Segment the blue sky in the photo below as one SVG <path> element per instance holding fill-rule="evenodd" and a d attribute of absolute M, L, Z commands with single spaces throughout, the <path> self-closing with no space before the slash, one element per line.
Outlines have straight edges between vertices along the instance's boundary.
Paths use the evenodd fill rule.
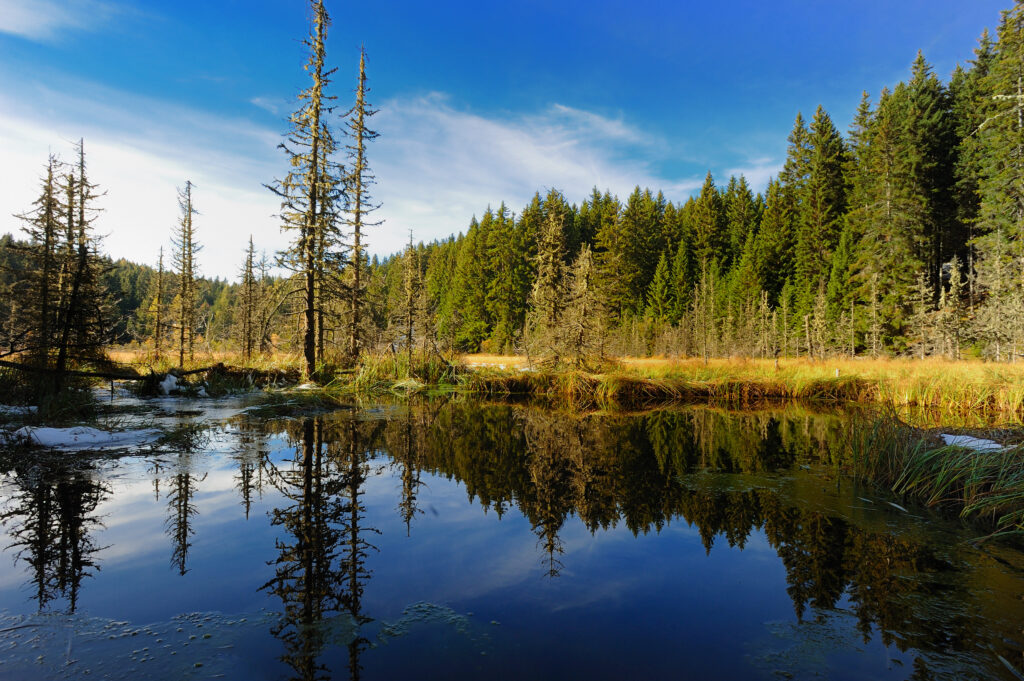
<path fill-rule="evenodd" d="M 338 69 L 334 91 L 346 106 L 354 88 L 359 46 L 365 43 L 379 138 L 370 151 L 384 223 L 370 237 L 371 250 L 383 254 L 399 249 L 411 228 L 420 240 L 464 230 L 471 216 L 503 200 L 517 212 L 537 189 L 559 188 L 576 203 L 595 185 L 624 197 L 636 184 L 664 189 L 670 200 L 682 200 L 698 187 L 709 168 L 721 182 L 741 171 L 757 190 L 780 168 L 794 115 L 823 105 L 845 131 L 860 96 L 904 79 L 919 48 L 942 78 L 971 56 L 982 29 L 995 26 L 1010 0 L 814 0 L 737 1 L 721 6 L 692 2 L 402 2 L 387 0 L 356 4 L 327 0 L 333 18 L 327 60 Z M 100 226 L 109 253 L 152 264 L 176 219 L 175 187 L 190 178 L 196 185 L 203 274 L 232 277 L 249 233 L 269 252 L 283 245 L 272 195 L 261 186 L 286 170 L 276 148 L 296 94 L 304 85 L 302 38 L 307 30 L 307 10 L 301 0 L 146 0 L 0 0 L 0 233 L 19 228 L 11 213 L 27 209 L 36 193 L 36 177 L 50 149 L 70 158 L 70 142 L 84 135 L 93 178 L 106 189 Z"/>

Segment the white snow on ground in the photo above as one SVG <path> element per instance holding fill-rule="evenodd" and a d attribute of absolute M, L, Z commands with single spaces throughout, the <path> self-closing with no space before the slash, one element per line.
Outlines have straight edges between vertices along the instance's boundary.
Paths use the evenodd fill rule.
<path fill-rule="evenodd" d="M 21 440 L 27 439 L 37 445 L 65 450 L 98 450 L 130 447 L 154 442 L 162 435 L 161 431 L 154 429 L 119 431 L 105 431 L 89 427 L 80 426 L 67 428 L 39 427 L 23 427 L 10 434 L 14 439 Z"/>
<path fill-rule="evenodd" d="M 168 395 L 174 390 L 178 389 L 177 377 L 169 373 L 162 382 L 157 385 L 162 395 Z"/>
<path fill-rule="evenodd" d="M 18 406 L 4 405 L 0 404 L 0 414 L 9 415 L 21 416 L 36 412 L 37 408 L 36 406 Z"/>
<path fill-rule="evenodd" d="M 994 441 L 965 435 L 960 435 L 942 434 L 941 436 L 947 446 L 955 446 L 978 451 L 998 451 L 1004 449 L 1004 446 Z"/>

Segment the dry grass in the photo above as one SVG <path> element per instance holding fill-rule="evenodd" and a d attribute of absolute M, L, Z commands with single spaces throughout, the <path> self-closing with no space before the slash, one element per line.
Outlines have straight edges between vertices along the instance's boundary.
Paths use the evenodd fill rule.
<path fill-rule="evenodd" d="M 268 354 L 257 354 L 247 360 L 238 351 L 219 351 L 205 352 L 197 349 L 192 360 L 186 360 L 184 370 L 222 364 L 235 367 L 266 371 L 271 370 L 284 370 L 288 371 L 302 368 L 302 356 L 297 353 L 276 352 Z M 162 352 L 159 360 L 150 349 L 131 346 L 107 349 L 107 357 L 114 362 L 134 368 L 142 373 L 146 373 L 151 369 L 159 374 L 173 368 L 177 368 L 178 352 Z"/>
<path fill-rule="evenodd" d="M 798 359 L 770 360 L 746 359 L 683 360 L 660 358 L 618 358 L 616 370 L 600 374 L 581 374 L 572 382 L 545 372 L 522 372 L 524 358 L 471 355 L 463 359 L 479 376 L 475 386 L 492 393 L 528 391 L 549 396 L 567 389 L 589 391 L 593 397 L 614 401 L 640 399 L 707 399 L 746 402 L 768 399 L 793 399 L 882 403 L 900 407 L 925 407 L 952 416 L 995 414 L 1024 416 L 1024 364 L 999 364 L 977 361 L 952 361 L 940 359 L 842 359 L 815 361 Z"/>
<path fill-rule="evenodd" d="M 913 499 L 930 507 L 957 509 L 962 518 L 983 521 L 995 529 L 991 536 L 1024 537 L 1024 445 L 1010 446 L 994 450 L 978 450 L 944 444 L 939 438 L 905 424 L 891 412 L 852 423 L 848 440 L 854 477 L 867 482 L 884 485 L 903 497 Z"/>
<path fill-rule="evenodd" d="M 471 368 L 522 368 L 528 365 L 526 356 L 515 356 L 488 354 L 479 354 L 469 354 L 459 356 L 462 363 Z"/>

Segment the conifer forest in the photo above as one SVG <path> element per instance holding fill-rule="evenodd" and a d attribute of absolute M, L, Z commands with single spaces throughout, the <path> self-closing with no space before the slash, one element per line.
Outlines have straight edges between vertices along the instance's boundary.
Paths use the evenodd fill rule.
<path fill-rule="evenodd" d="M 408 0 L 196 3 L 161 0 L 0 0 L 0 70 L 32 82 L 18 102 L 0 80 L 0 183 L 32 187 L 0 223 L 0 680 L 109 679 L 287 681 L 426 679 L 798 679 L 946 681 L 1024 680 L 1024 3 L 1013 0 L 959 53 L 945 45 L 978 20 L 979 5 L 942 0 L 889 3 L 630 3 L 415 3 Z M 71 53 L 93 99 L 68 95 Z M 787 111 L 812 88 L 823 102 L 858 104 Z M 49 152 L 12 176 L 4 164 L 49 145 Z M 677 120 L 684 133 L 703 128 L 709 140 L 680 141 L 663 130 Z M 912 36 L 916 43 L 895 72 L 890 54 Z M 44 144 L 39 128 L 61 122 Z"/>
<path fill-rule="evenodd" d="M 1024 145 L 1024 99 L 1018 83 L 1024 52 L 1020 5 L 1004 13 L 996 32 L 980 36 L 974 58 L 950 74 L 937 74 L 920 51 L 912 61 L 909 79 L 864 94 L 849 130 L 838 130 L 827 110 L 796 112 L 783 169 L 757 194 L 743 176 L 707 177 L 697 195 L 673 201 L 655 187 L 637 187 L 623 198 L 595 186 L 590 196 L 566 196 L 556 188 L 538 192 L 526 206 L 484 206 L 445 239 L 418 243 L 412 230 L 406 250 L 384 257 L 367 255 L 375 230 L 403 228 L 374 221 L 372 100 L 366 54 L 359 55 L 355 101 L 338 99 L 347 91 L 321 45 L 330 21 L 321 7 L 308 37 L 310 86 L 301 93 L 284 140 L 281 177 L 266 179 L 269 189 L 281 198 L 281 226 L 293 236 L 287 251 L 267 253 L 238 227 L 238 276 L 232 281 L 204 279 L 192 260 L 206 230 L 222 229 L 195 215 L 205 197 L 182 177 L 179 220 L 169 253 L 154 253 L 153 263 L 112 262 L 103 255 L 102 215 L 95 210 L 106 188 L 87 172 L 87 141 L 39 163 L 39 195 L 25 197 L 21 231 L 0 241 L 3 280 L 2 343 L 6 356 L 31 354 L 58 369 L 115 344 L 135 343 L 183 361 L 198 348 L 254 353 L 298 352 L 312 371 L 318 363 L 355 361 L 362 352 L 423 350 L 531 355 L 578 363 L 600 355 L 708 357 L 969 356 L 1013 363 L 1024 349 L 1024 182 L 1016 162 Z"/>

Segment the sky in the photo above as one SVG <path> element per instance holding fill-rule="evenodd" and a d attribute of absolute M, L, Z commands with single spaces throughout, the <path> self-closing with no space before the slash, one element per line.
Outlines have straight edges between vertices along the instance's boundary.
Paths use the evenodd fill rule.
<path fill-rule="evenodd" d="M 382 224 L 368 235 L 370 252 L 383 256 L 401 249 L 410 236 L 426 241 L 466 230 L 472 216 L 502 202 L 518 213 L 536 191 L 561 190 L 572 203 L 582 202 L 595 186 L 624 198 L 637 186 L 661 189 L 670 200 L 680 202 L 699 189 L 708 170 L 721 184 L 740 172 L 760 191 L 781 167 L 794 117 L 822 105 L 845 131 L 862 96 L 904 80 L 919 49 L 943 79 L 972 56 L 983 28 L 995 29 L 1010 0 L 735 0 L 729 3 L 592 0 L 585 2 L 433 2 L 386 0 L 356 3 L 326 0 L 333 21 L 326 48 L 340 115 L 354 100 L 360 46 L 365 46 L 377 138 L 368 149 Z M 176 188 L 193 181 L 201 274 L 235 279 L 249 235 L 270 254 L 289 242 L 276 217 L 280 203 L 265 186 L 288 171 L 280 144 L 298 93 L 307 83 L 303 37 L 308 33 L 309 9 L 299 0 L 0 0 L 0 234 L 21 229 L 16 214 L 31 208 L 49 152 L 71 160 L 73 142 L 84 137 L 90 177 L 105 190 L 97 225 L 108 254 L 154 265 L 178 218 Z"/>

